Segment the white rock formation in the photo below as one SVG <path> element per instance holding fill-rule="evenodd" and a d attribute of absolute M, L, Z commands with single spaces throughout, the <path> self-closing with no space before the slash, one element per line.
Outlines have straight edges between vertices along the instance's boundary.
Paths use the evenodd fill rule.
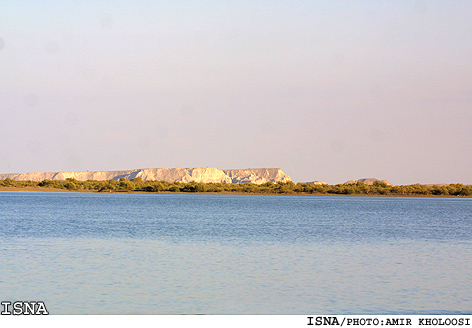
<path fill-rule="evenodd" d="M 107 180 L 112 179 L 117 180 L 124 178 L 129 180 L 140 177 L 144 180 L 155 180 L 173 182 L 193 182 L 212 183 L 251 183 L 262 184 L 268 182 L 284 182 L 291 181 L 291 178 L 287 175 L 279 168 L 268 168 L 233 170 L 220 170 L 216 168 L 208 167 L 204 168 L 153 168 L 118 171 L 93 171 L 71 172 L 47 172 L 25 173 L 0 174 L 0 179 L 4 179 L 42 181 L 47 179 L 52 180 L 64 180 L 71 178 L 82 181 L 89 180 Z"/>
<path fill-rule="evenodd" d="M 272 181 L 273 182 L 285 182 L 292 181 L 290 177 L 283 172 L 281 168 L 264 168 L 260 169 L 249 169 L 227 170 L 222 170 L 226 175 L 231 178 L 231 183 L 252 183 L 261 184 Z"/>
<path fill-rule="evenodd" d="M 354 184 L 358 182 L 362 182 L 366 184 L 367 185 L 372 185 L 376 182 L 378 181 L 379 182 L 384 183 L 390 186 L 394 186 L 391 183 L 386 180 L 381 180 L 374 178 L 364 178 L 362 179 L 354 180 L 350 180 L 344 183 L 345 184 Z"/>
<path fill-rule="evenodd" d="M 327 184 L 326 182 L 316 181 L 312 181 L 310 182 L 306 182 L 306 184 L 322 185 L 327 185 Z"/>

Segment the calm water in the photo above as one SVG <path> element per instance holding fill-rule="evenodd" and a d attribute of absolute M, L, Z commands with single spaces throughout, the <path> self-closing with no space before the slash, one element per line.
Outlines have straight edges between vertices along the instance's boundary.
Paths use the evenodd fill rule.
<path fill-rule="evenodd" d="M 0 300 L 43 300 L 51 314 L 366 314 L 472 313 L 472 199 L 427 198 L 322 197 L 274 196 L 53 193 L 0 192 Z"/>

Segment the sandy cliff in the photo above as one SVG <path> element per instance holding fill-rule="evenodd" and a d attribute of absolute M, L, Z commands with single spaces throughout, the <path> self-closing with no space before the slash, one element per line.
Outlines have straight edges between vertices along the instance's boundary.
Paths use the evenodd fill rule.
<path fill-rule="evenodd" d="M 24 173 L 0 174 L 0 179 L 4 179 L 42 181 L 47 179 L 52 180 L 64 180 L 68 178 L 72 178 L 83 181 L 88 180 L 104 180 L 125 178 L 129 180 L 140 177 L 144 180 L 155 180 L 173 182 L 190 182 L 217 183 L 221 182 L 228 183 L 250 183 L 262 184 L 270 181 L 275 182 L 284 182 L 291 181 L 291 178 L 279 168 L 269 168 L 225 170 L 220 170 L 216 168 L 207 167 L 205 168 L 153 168 L 118 171 L 93 171 L 71 172 L 46 172 Z"/>
<path fill-rule="evenodd" d="M 326 182 L 316 181 L 309 181 L 311 182 L 306 182 L 306 184 L 322 185 L 327 185 L 327 184 Z"/>
<path fill-rule="evenodd" d="M 230 178 L 232 183 L 251 183 L 262 184 L 270 181 L 277 182 L 284 182 L 291 181 L 291 177 L 286 174 L 279 168 L 264 168 L 260 169 L 249 169 L 227 170 L 222 171 Z"/>
<path fill-rule="evenodd" d="M 347 181 L 343 184 L 354 184 L 358 182 L 362 182 L 368 185 L 372 185 L 376 182 L 378 181 L 379 182 L 384 183 L 390 186 L 394 186 L 391 183 L 386 180 L 381 180 L 374 178 L 362 178 L 364 179 L 352 180 Z"/>

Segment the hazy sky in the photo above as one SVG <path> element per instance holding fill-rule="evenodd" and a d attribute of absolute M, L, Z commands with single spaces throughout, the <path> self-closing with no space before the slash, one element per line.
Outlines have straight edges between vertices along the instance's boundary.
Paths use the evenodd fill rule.
<path fill-rule="evenodd" d="M 123 1 L 2 1 L 0 8 L 0 173 L 55 171 L 115 170 L 154 167 L 216 167 L 221 169 L 271 167 L 281 167 L 295 182 L 319 180 L 334 184 L 366 177 L 386 179 L 395 184 L 472 182 L 472 1 Z"/>

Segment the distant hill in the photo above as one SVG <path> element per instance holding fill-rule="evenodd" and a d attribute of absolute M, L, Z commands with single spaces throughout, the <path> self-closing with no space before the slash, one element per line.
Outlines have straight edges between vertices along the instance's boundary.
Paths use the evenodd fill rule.
<path fill-rule="evenodd" d="M 312 181 L 308 182 L 304 182 L 307 184 L 322 185 L 327 185 L 327 184 L 326 182 L 316 181 Z"/>
<path fill-rule="evenodd" d="M 394 186 L 386 180 L 381 180 L 374 178 L 361 178 L 363 179 L 354 180 L 350 180 L 345 182 L 344 184 L 354 184 L 358 182 L 361 182 L 367 185 L 372 185 L 376 182 L 379 182 L 384 183 L 390 186 Z"/>
<path fill-rule="evenodd" d="M 222 182 L 227 183 L 251 183 L 262 184 L 268 182 L 284 182 L 291 181 L 291 178 L 279 168 L 234 169 L 232 170 L 222 170 L 211 167 L 203 168 L 153 168 L 117 171 L 91 171 L 69 172 L 46 172 L 24 173 L 0 174 L 0 179 L 4 179 L 9 178 L 18 181 L 66 180 L 67 178 L 71 178 L 82 181 L 91 180 L 119 180 L 121 177 L 129 180 L 136 178 L 142 178 L 143 181 L 150 180 L 155 180 L 173 182 L 185 182 L 218 183 Z"/>

